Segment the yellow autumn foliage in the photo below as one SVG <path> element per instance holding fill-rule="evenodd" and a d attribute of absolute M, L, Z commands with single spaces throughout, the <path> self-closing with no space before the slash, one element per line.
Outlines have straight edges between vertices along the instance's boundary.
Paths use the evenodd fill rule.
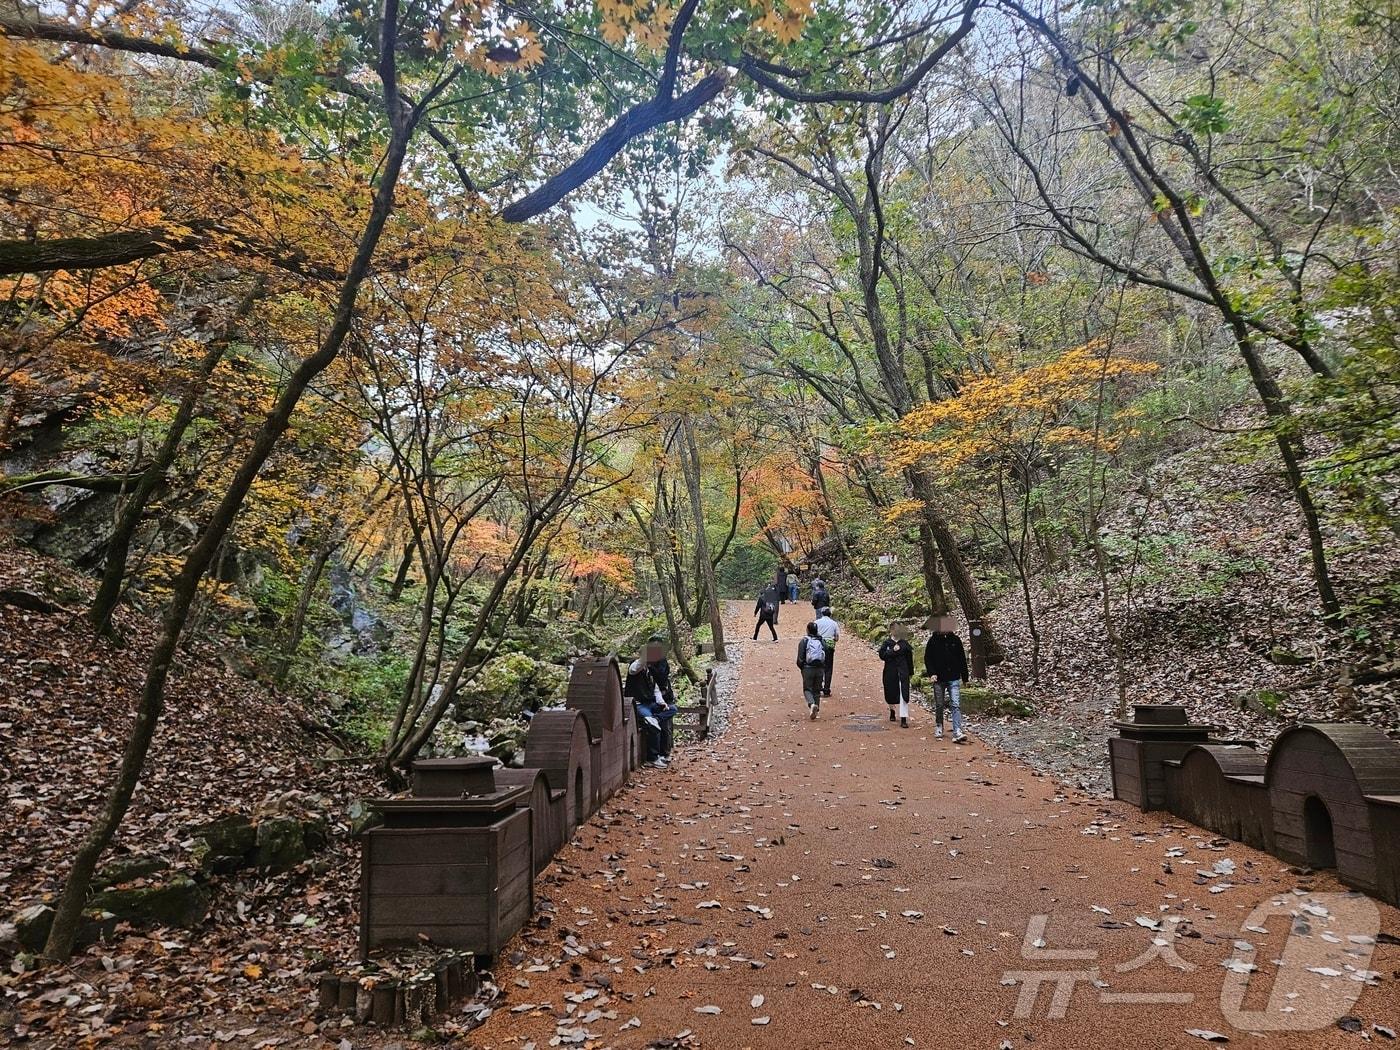
<path fill-rule="evenodd" d="M 971 461 L 1022 444 L 1111 449 L 1117 439 L 1108 427 L 1087 429 L 1072 418 L 1073 410 L 1096 397 L 1101 383 L 1156 371 L 1157 365 L 1113 356 L 1102 343 L 1093 342 L 1071 349 L 1044 364 L 965 379 L 956 396 L 920 405 L 899 421 L 888 462 L 894 471 L 921 463 L 935 465 L 941 474 L 951 473 Z"/>

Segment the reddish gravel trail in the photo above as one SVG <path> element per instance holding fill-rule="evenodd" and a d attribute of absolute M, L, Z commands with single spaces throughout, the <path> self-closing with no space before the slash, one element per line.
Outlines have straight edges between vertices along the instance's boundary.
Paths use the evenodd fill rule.
<path fill-rule="evenodd" d="M 1209 834 L 1116 804 L 1060 794 L 1053 782 L 975 742 L 962 747 L 932 737 L 930 716 L 920 708 L 908 731 L 887 722 L 875 654 L 855 639 L 842 644 L 834 692 L 816 723 L 807 721 L 794 664 L 796 617 L 785 607 L 779 643 L 750 641 L 738 606 L 730 608 L 747 647 L 735 710 L 726 734 L 710 744 L 678 749 L 672 771 L 645 771 L 574 841 L 539 885 L 554 910 L 517 940 L 496 973 L 507 999 L 470 1041 L 477 1048 L 580 1046 L 820 1047 L 1095 1048 L 1203 1046 L 1191 1029 L 1227 1034 L 1232 1044 L 1319 1048 L 1387 1040 L 1372 1027 L 1400 1025 L 1400 946 L 1365 944 L 1367 899 L 1336 897 L 1335 881 L 1288 874 L 1279 860 L 1232 843 L 1212 847 Z M 1259 967 L 1241 1003 L 1247 1028 L 1301 1026 L 1328 995 L 1361 995 L 1354 1005 L 1329 1012 L 1316 1030 L 1251 1032 L 1231 1025 L 1220 1006 L 1228 959 L 1255 944 Z M 1058 1012 L 1053 981 L 1041 988 L 1026 1018 L 1015 1016 L 1025 983 L 1008 972 L 1074 973 Z M 1275 966 L 1289 931 L 1291 911 L 1312 925 L 1288 944 L 1288 964 L 1274 989 Z M 1157 938 L 1174 951 L 1185 973 L 1161 957 L 1135 965 Z M 1400 934 L 1400 914 L 1385 906 L 1377 912 L 1386 934 Z M 1347 967 L 1380 972 L 1370 987 L 1352 979 Z M 1142 994 L 1176 996 L 1171 1002 L 1113 1001 Z M 1265 920 L 1249 915 L 1272 900 L 1283 910 Z M 1026 931 L 1035 916 L 1049 916 L 1042 937 Z M 1047 958 L 1041 953 L 1077 949 L 1080 958 Z M 1336 913 L 1350 909 L 1362 914 L 1349 926 Z"/>

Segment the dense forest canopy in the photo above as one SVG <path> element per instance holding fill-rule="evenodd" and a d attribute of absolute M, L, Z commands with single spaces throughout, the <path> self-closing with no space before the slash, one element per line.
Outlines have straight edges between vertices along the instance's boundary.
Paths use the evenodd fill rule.
<path fill-rule="evenodd" d="M 721 598 L 752 595 L 784 563 L 838 578 L 847 608 L 913 620 L 956 612 L 970 630 L 975 667 L 1037 681 L 1056 643 L 1045 603 L 1071 590 L 1091 595 L 1119 706 L 1130 699 L 1143 589 L 1164 581 L 1200 608 L 1278 563 L 1298 582 L 1290 614 L 1326 639 L 1327 659 L 1359 687 L 1393 681 L 1400 423 L 1400 19 L 1373 0 L 1098 0 L 832 4 L 819 0 L 507 0 L 155 3 L 11 3 L 0 14 L 0 507 L 6 532 L 94 574 L 93 626 L 120 641 L 127 609 L 161 617 L 132 736 L 103 810 L 77 850 L 47 952 L 67 956 L 92 871 L 131 802 L 154 734 L 183 732 L 161 714 L 187 631 L 213 632 L 281 687 L 334 700 L 339 728 L 391 779 L 416 756 L 467 746 L 460 727 L 554 699 L 567 653 L 669 636 L 679 672 L 692 678 L 696 640 L 724 650 Z M 1270 502 L 1272 519 L 1204 545 L 1182 523 L 1217 499 Z M 1223 493 L 1200 486 L 1194 469 L 1230 471 Z"/>

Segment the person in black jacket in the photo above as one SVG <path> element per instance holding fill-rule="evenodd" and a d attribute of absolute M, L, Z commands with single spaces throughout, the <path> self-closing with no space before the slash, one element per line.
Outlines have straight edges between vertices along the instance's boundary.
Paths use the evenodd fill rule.
<path fill-rule="evenodd" d="M 901 728 L 908 728 L 910 685 L 914 670 L 913 650 L 908 638 L 908 630 L 901 625 L 891 624 L 889 634 L 876 651 L 883 662 L 882 682 L 885 702 L 889 705 L 889 721 L 896 721 L 896 707 Z"/>
<path fill-rule="evenodd" d="M 760 593 L 756 602 L 754 613 L 758 618 L 753 633 L 753 639 L 757 640 L 760 629 L 766 624 L 769 628 L 774 642 L 778 640 L 776 629 L 779 611 L 779 603 L 778 594 L 771 584 Z"/>
<path fill-rule="evenodd" d="M 665 656 L 664 640 L 654 636 L 649 643 L 643 656 L 630 665 L 625 687 L 625 694 L 632 699 L 645 736 L 646 746 L 645 764 L 657 768 L 668 768 L 673 744 L 673 720 L 677 710 L 668 661 Z"/>
<path fill-rule="evenodd" d="M 787 593 L 786 583 L 787 569 L 784 564 L 780 563 L 775 570 L 774 578 L 772 585 L 780 603 L 785 601 Z"/>
<path fill-rule="evenodd" d="M 830 596 L 825 582 L 819 578 L 813 581 L 811 599 L 814 611 L 819 617 L 821 610 L 830 606 Z"/>
<path fill-rule="evenodd" d="M 953 742 L 959 744 L 967 742 L 962 730 L 960 703 L 960 688 L 962 680 L 967 677 L 967 663 L 963 644 L 947 618 L 943 618 L 929 638 L 925 651 L 925 670 L 928 677 L 933 680 L 935 715 L 935 737 L 943 737 L 943 714 L 945 706 L 950 710 Z"/>
<path fill-rule="evenodd" d="M 804 698 L 809 710 L 809 719 L 814 720 L 818 717 L 822 686 L 823 669 L 826 658 L 826 649 L 815 622 L 808 622 L 806 633 L 799 641 L 796 662 L 801 674 Z"/>

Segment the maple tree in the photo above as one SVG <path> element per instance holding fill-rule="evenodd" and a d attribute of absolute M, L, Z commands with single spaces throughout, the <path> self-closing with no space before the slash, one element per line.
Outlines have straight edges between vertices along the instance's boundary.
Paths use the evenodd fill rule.
<path fill-rule="evenodd" d="M 1131 429 L 1131 410 L 1109 408 L 1105 414 L 1106 390 L 1128 378 L 1156 372 L 1157 365 L 1114 356 L 1104 345 L 1089 344 L 1066 351 L 1041 364 L 972 376 L 959 384 L 958 397 L 922 405 L 894 424 L 886 469 L 925 466 L 942 489 L 962 490 L 959 503 L 972 511 L 1005 549 L 1018 577 L 1032 642 L 1030 664 L 1032 679 L 1039 677 L 1041 640 L 1033 605 L 1031 577 L 1032 534 L 1044 512 L 1042 483 L 1049 478 L 1067 472 L 1070 458 L 1111 456 Z M 912 500 L 898 509 L 901 514 L 918 508 Z M 980 490 L 990 487 L 995 498 L 988 500 Z"/>
<path fill-rule="evenodd" d="M 422 85 L 415 98 L 404 95 L 399 54 L 403 31 L 398 2 L 387 0 L 371 21 L 378 23 L 368 40 L 370 63 L 378 78 L 385 147 L 374 170 L 372 200 L 330 311 L 330 323 L 317 348 L 296 365 L 174 579 L 159 641 L 153 651 L 137 722 L 105 810 L 78 851 L 59 904 L 45 954 L 62 959 L 70 954 L 91 872 L 129 804 L 162 709 L 165 686 L 174 653 L 202 579 L 309 384 L 337 359 L 352 326 L 357 300 L 393 211 L 399 179 L 415 133 L 433 105 L 462 75 L 467 65 L 435 66 L 412 63 L 407 73 Z M 182 218 L 178 226 L 146 226 L 135 239 L 125 231 L 78 238 L 50 238 L 0 246 L 9 272 L 55 271 L 133 261 L 226 238 L 242 244 L 241 232 L 208 225 L 204 218 Z M 681 38 L 695 6 L 692 2 L 672 26 L 656 97 L 623 117 L 620 140 L 608 138 L 506 211 L 508 221 L 521 221 L 544 209 L 601 167 L 629 137 L 685 113 L 717 92 L 723 81 L 712 76 L 677 106 L 675 96 Z M 36 22 L 6 24 L 7 84 L 29 91 L 29 82 L 15 67 L 35 69 L 45 61 L 36 49 L 11 42 L 16 34 L 101 45 L 118 52 L 154 54 L 211 65 L 231 65 L 243 80 L 265 80 L 258 70 L 206 51 L 145 43 L 124 33 Z M 452 27 L 458 58 L 492 72 L 491 48 L 522 44 L 511 64 L 529 67 L 543 57 L 522 32 L 508 27 L 503 35 L 485 9 L 471 6 Z M 438 27 L 428 26 L 425 42 L 431 52 L 447 38 Z M 377 95 L 351 83 L 349 94 L 373 102 Z M 456 684 L 465 663 L 460 659 L 448 681 Z M 194 194 L 176 194 L 181 205 L 200 199 Z M 82 120 L 75 131 L 83 135 L 92 124 Z M 11 122 L 11 130 L 26 126 L 22 118 Z M 147 224 L 154 217 L 149 210 L 139 218 Z"/>

